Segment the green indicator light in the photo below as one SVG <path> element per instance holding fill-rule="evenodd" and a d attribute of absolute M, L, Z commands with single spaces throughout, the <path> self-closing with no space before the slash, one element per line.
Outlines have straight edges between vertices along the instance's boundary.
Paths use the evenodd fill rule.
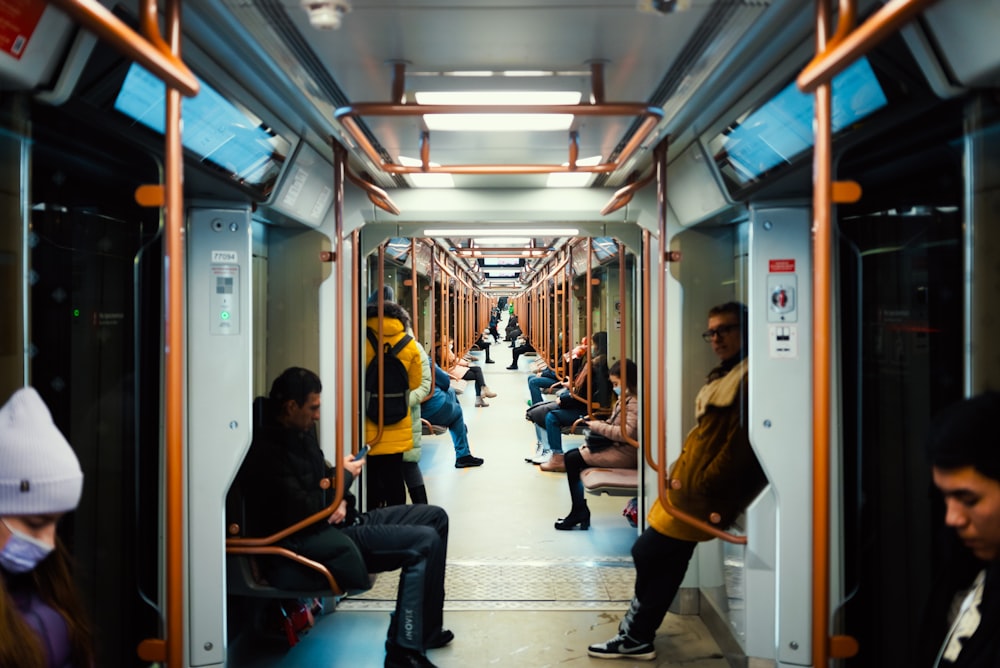
<path fill-rule="evenodd" d="M 73 317 L 76 318 L 80 316 L 80 310 L 78 309 L 73 309 Z"/>
<path fill-rule="evenodd" d="M 220 314 L 221 319 L 224 320 L 228 320 L 230 317 L 230 313 L 227 311 L 222 311 Z"/>

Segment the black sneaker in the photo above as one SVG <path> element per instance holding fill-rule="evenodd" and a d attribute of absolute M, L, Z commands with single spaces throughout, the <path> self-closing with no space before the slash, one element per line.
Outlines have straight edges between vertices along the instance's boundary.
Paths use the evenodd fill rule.
<path fill-rule="evenodd" d="M 406 649 L 393 645 L 388 645 L 384 664 L 385 668 L 436 668 L 434 664 L 423 654 L 414 650 Z"/>
<path fill-rule="evenodd" d="M 495 363 L 495 361 L 491 359 L 488 359 L 484 361 L 486 362 L 484 363 L 491 364 Z"/>
<path fill-rule="evenodd" d="M 605 642 L 588 646 L 588 655 L 595 658 L 608 659 L 625 658 L 643 660 L 653 660 L 656 656 L 654 645 L 649 642 L 639 642 L 624 634 L 620 634 Z"/>
<path fill-rule="evenodd" d="M 440 629 L 432 635 L 429 639 L 425 641 L 425 645 L 426 649 L 437 649 L 448 645 L 454 638 L 454 634 L 452 631 L 445 629 Z"/>
<path fill-rule="evenodd" d="M 518 366 L 513 364 L 505 368 L 508 370 L 517 370 L 518 368 Z"/>
<path fill-rule="evenodd" d="M 484 459 L 476 457 L 471 454 L 458 458 L 455 463 L 455 467 L 458 468 L 477 467 L 483 465 Z"/>

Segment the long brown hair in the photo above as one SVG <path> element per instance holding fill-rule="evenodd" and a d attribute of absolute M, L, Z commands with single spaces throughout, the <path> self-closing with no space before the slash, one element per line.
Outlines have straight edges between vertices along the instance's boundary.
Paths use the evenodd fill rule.
<path fill-rule="evenodd" d="M 79 668 L 91 668 L 94 664 L 94 655 L 91 638 L 91 632 L 70 568 L 70 555 L 57 536 L 55 551 L 38 565 L 30 575 L 37 593 L 44 602 L 56 610 L 67 624 L 70 649 L 70 664 Z M 0 575 L 0 652 L 0 666 L 16 666 L 20 668 L 44 668 L 47 664 L 46 654 L 35 632 L 23 619 L 8 590 L 4 576 Z"/>

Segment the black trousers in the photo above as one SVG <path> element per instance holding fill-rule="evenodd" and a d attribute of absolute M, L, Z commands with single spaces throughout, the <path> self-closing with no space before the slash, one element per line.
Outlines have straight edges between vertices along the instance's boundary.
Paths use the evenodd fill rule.
<path fill-rule="evenodd" d="M 368 510 L 386 506 L 401 505 L 406 504 L 406 490 L 405 486 L 402 453 L 384 455 L 370 455 L 366 458 L 368 471 L 366 479 L 367 485 L 366 501 Z"/>
<path fill-rule="evenodd" d="M 639 642 L 652 642 L 682 582 L 697 543 L 668 537 L 648 527 L 634 543 L 631 551 L 636 571 L 635 596 L 627 613 L 621 623 L 619 630 Z"/>
<path fill-rule="evenodd" d="M 446 512 L 440 507 L 422 504 L 393 506 L 374 510 L 361 515 L 358 524 L 342 528 L 332 527 L 306 535 L 293 537 L 294 543 L 289 545 L 297 552 L 336 571 L 342 564 L 343 548 L 338 539 L 346 535 L 358 548 L 370 574 L 401 569 L 395 612 L 387 634 L 389 643 L 422 652 L 428 639 L 442 628 L 443 616 L 445 564 L 447 552 L 449 521 Z M 314 573 L 301 573 L 303 567 L 286 560 L 277 565 L 285 582 L 293 582 L 303 588 L 307 585 L 320 586 Z M 288 577 L 311 577 L 300 583 Z"/>

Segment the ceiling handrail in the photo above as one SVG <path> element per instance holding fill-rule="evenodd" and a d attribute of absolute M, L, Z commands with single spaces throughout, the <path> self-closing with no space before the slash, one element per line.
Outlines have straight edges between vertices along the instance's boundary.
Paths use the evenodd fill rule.
<path fill-rule="evenodd" d="M 654 180 L 656 174 L 655 170 L 651 170 L 647 176 L 624 186 L 615 192 L 610 200 L 600 212 L 601 215 L 607 215 L 623 207 L 632 201 L 634 194 Z"/>
<path fill-rule="evenodd" d="M 477 175 L 496 174 L 596 173 L 601 174 L 611 173 L 627 162 L 663 117 L 663 110 L 644 102 L 596 103 L 570 105 L 436 105 L 363 102 L 338 108 L 334 113 L 334 118 L 339 121 L 355 143 L 378 169 L 387 174 L 426 174 L 431 173 Z M 407 166 L 386 161 L 373 146 L 356 119 L 363 116 L 420 116 L 426 114 L 554 114 L 581 116 L 635 116 L 643 118 L 642 122 L 616 158 L 594 165 L 577 165 L 575 155 L 578 151 L 574 137 L 575 131 L 571 131 L 568 165 L 545 164 L 476 164 L 431 166 L 430 161 L 430 148 L 429 133 L 425 132 L 421 135 L 421 165 Z"/>
<path fill-rule="evenodd" d="M 345 168 L 345 175 L 353 184 L 366 191 L 369 200 L 376 206 L 394 215 L 399 215 L 401 211 L 398 206 L 394 203 L 385 190 L 355 174 L 349 169 Z"/>
<path fill-rule="evenodd" d="M 54 4 L 100 38 L 108 42 L 125 55 L 133 59 L 166 83 L 168 87 L 178 90 L 183 96 L 190 97 L 197 95 L 200 89 L 200 84 L 192 72 L 164 41 L 156 28 L 156 3 L 151 3 L 154 20 L 144 19 L 143 30 L 152 27 L 153 32 L 147 32 L 147 40 L 141 37 L 109 10 L 94 0 L 54 0 Z"/>
<path fill-rule="evenodd" d="M 843 28 L 853 23 L 853 7 L 850 11 L 850 21 L 843 20 L 847 15 L 843 9 L 845 2 L 853 6 L 853 0 L 840 0 L 841 16 L 837 32 L 797 77 L 796 82 L 800 91 L 811 94 L 822 84 L 831 82 L 833 78 L 866 52 L 870 51 L 875 45 L 900 29 L 903 24 L 909 21 L 932 4 L 936 0 L 890 0 L 853 31 Z"/>

